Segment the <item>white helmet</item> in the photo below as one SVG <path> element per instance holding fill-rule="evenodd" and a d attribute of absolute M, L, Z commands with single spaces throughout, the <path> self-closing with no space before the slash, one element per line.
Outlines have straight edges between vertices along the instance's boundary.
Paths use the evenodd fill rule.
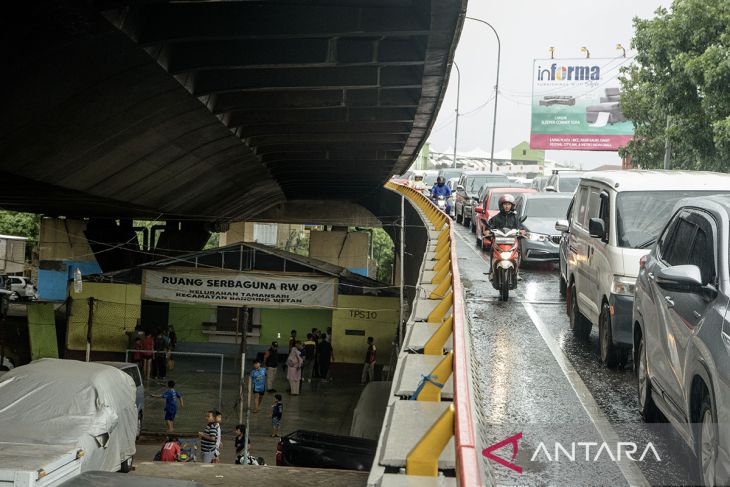
<path fill-rule="evenodd" d="M 499 207 L 500 211 L 503 210 L 503 205 L 506 203 L 510 203 L 514 207 L 515 203 L 515 199 L 513 195 L 511 194 L 505 194 L 500 197 L 498 204 L 499 202 Z"/>

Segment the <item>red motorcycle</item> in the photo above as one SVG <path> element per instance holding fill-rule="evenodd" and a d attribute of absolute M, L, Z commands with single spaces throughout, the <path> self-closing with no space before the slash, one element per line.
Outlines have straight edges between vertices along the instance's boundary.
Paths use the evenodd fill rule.
<path fill-rule="evenodd" d="M 500 300 L 507 301 L 509 297 L 509 291 L 516 289 L 518 280 L 517 277 L 520 256 L 518 240 L 523 237 L 518 229 L 505 229 L 499 230 L 495 229 L 491 231 L 493 242 L 491 248 L 491 270 L 490 279 L 493 287 L 500 292 Z"/>

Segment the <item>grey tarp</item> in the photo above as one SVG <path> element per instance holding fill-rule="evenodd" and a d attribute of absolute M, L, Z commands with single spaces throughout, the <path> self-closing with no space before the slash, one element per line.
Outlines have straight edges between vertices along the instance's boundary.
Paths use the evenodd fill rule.
<path fill-rule="evenodd" d="M 135 385 L 131 377 L 116 368 L 103 364 L 54 359 L 40 359 L 30 364 L 13 369 L 0 378 L 0 442 L 64 445 L 72 445 L 85 451 L 81 470 L 118 470 L 123 462 L 134 455 L 137 424 L 137 412 L 135 404 Z M 109 439 L 104 448 L 98 442 L 104 439 L 106 433 Z"/>

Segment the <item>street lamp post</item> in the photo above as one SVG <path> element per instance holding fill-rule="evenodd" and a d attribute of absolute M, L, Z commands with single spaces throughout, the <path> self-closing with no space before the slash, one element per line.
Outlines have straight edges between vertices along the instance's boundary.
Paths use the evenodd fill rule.
<path fill-rule="evenodd" d="M 453 161 L 453 167 L 456 168 L 457 154 L 458 129 L 459 119 L 460 92 L 460 71 L 458 66 L 456 62 L 454 61 L 453 65 L 456 69 L 457 77 L 457 93 L 456 108 L 455 110 L 456 114 L 455 127 L 454 138 Z"/>
<path fill-rule="evenodd" d="M 470 17 L 465 17 L 467 19 L 479 22 L 489 27 L 494 33 L 496 37 L 498 46 L 497 67 L 495 89 L 494 106 L 493 125 L 491 149 L 490 164 L 490 172 L 493 172 L 494 158 L 494 151 L 496 130 L 497 114 L 498 93 L 499 89 L 500 58 L 501 56 L 501 42 L 498 34 L 495 28 L 489 23 L 481 19 Z"/>

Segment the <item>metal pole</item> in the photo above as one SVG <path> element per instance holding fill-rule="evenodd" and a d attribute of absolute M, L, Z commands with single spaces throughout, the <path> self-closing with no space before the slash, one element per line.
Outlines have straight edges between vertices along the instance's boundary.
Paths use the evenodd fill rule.
<path fill-rule="evenodd" d="M 220 363 L 219 384 L 219 399 L 218 410 L 220 411 L 222 408 L 222 385 L 223 377 L 224 361 L 224 357 L 221 353 L 220 359 L 221 359 Z"/>
<path fill-rule="evenodd" d="M 94 302 L 94 297 L 89 297 L 88 300 L 89 307 L 87 325 L 87 332 L 86 355 L 86 362 L 90 362 L 90 358 L 92 337 L 93 314 Z"/>
<path fill-rule="evenodd" d="M 239 423 L 243 423 L 243 392 L 245 373 L 245 361 L 247 337 L 248 319 L 248 308 L 244 308 L 243 317 L 243 324 L 240 328 L 241 332 L 241 338 L 239 342 L 239 352 L 241 357 L 239 381 Z M 240 307 L 237 314 L 240 316 Z M 248 412 L 247 417 L 248 419 Z"/>
<path fill-rule="evenodd" d="M 246 422 L 246 428 L 244 438 L 244 465 L 247 465 L 249 451 L 248 447 L 250 430 L 250 414 L 251 388 L 251 384 L 249 380 L 247 391 L 247 399 Z"/>
<path fill-rule="evenodd" d="M 402 343 L 403 343 L 405 326 L 404 323 L 404 259 L 404 246 L 405 210 L 404 212 L 405 200 L 404 195 L 401 196 L 400 237 L 400 260 L 399 264 L 400 270 L 400 308 L 399 322 L 400 326 L 399 337 L 399 350 Z"/>
<path fill-rule="evenodd" d="M 459 121 L 460 92 L 460 71 L 458 66 L 456 62 L 454 61 L 453 65 L 456 69 L 457 77 L 457 93 L 456 108 L 455 110 L 456 114 L 455 127 L 454 138 L 453 161 L 453 167 L 456 168 L 457 158 L 458 127 Z"/>
<path fill-rule="evenodd" d="M 667 115 L 666 127 L 665 136 L 665 143 L 664 166 L 664 170 L 670 170 L 671 162 L 671 149 L 672 151 L 671 142 L 669 136 L 669 131 L 671 123 L 671 116 Z"/>
<path fill-rule="evenodd" d="M 501 56 L 501 42 L 498 34 L 495 28 L 489 23 L 481 19 L 470 17 L 465 17 L 467 19 L 479 22 L 489 27 L 494 33 L 496 37 L 498 45 L 497 68 L 495 88 L 494 108 L 492 138 L 490 164 L 490 172 L 493 172 L 495 139 L 496 134 L 497 116 L 498 95 L 499 89 L 500 60 Z"/>

